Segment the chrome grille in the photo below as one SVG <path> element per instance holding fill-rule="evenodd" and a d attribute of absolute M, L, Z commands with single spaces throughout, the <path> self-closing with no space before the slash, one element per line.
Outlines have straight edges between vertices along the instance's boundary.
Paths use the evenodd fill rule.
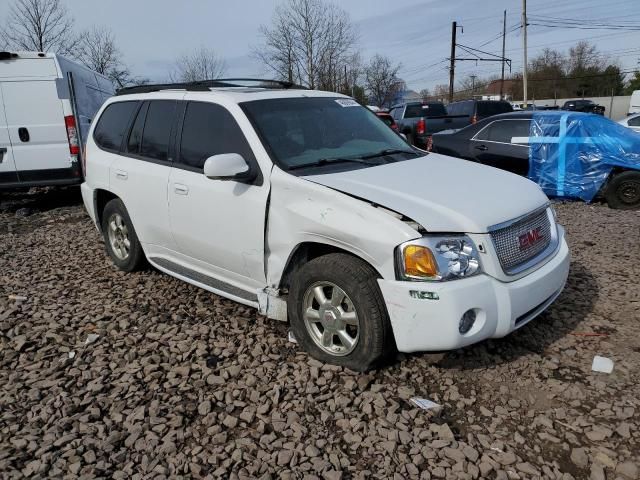
<path fill-rule="evenodd" d="M 491 231 L 491 236 L 500 262 L 505 273 L 512 273 L 520 266 L 533 259 L 548 248 L 552 239 L 551 224 L 546 209 L 543 209 L 501 228 Z M 539 233 L 539 240 L 528 243 L 532 238 L 526 235 L 533 235 L 533 231 Z M 524 240 L 525 245 L 521 245 Z"/>

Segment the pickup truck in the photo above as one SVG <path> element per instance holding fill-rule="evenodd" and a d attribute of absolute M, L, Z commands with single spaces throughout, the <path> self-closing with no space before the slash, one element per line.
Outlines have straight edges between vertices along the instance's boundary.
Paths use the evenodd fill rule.
<path fill-rule="evenodd" d="M 579 100 L 572 100 L 566 101 L 562 107 L 562 110 L 575 111 L 577 112 L 592 113 L 600 115 L 604 115 L 605 111 L 605 107 L 597 104 L 590 100 L 585 100 L 581 99 Z"/>
<path fill-rule="evenodd" d="M 410 144 L 422 149 L 427 149 L 432 134 L 445 130 L 462 128 L 468 124 L 468 117 L 464 115 L 448 115 L 447 110 L 444 104 L 440 102 L 414 102 L 393 106 L 390 112 L 396 121 L 398 125 L 399 132 L 407 136 L 407 140 Z"/>

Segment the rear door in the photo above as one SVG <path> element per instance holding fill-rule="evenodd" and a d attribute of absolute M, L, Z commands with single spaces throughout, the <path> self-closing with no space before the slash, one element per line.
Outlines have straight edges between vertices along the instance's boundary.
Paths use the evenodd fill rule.
<path fill-rule="evenodd" d="M 71 177 L 71 168 L 77 166 L 72 163 L 66 130 L 62 100 L 59 98 L 55 80 L 11 81 L 3 82 L 2 86 L 8 132 L 13 149 L 15 166 L 21 181 L 36 181 Z"/>
<path fill-rule="evenodd" d="M 2 89 L 2 84 L 0 81 L 0 184 L 16 182 L 18 180 L 16 171 L 11 142 L 9 136 L 8 128 L 5 114 Z"/>
<path fill-rule="evenodd" d="M 134 118 L 131 122 L 130 132 L 126 134 L 123 142 L 120 146 L 120 154 L 115 156 L 110 168 L 110 190 L 120 197 L 125 205 L 140 241 L 144 244 L 147 252 L 157 253 L 157 249 L 174 249 L 174 244 L 169 225 L 167 201 L 167 186 L 172 159 L 170 151 L 177 117 L 178 101 L 171 99 L 156 99 L 138 103 Z M 105 110 L 104 116 L 118 103 L 114 103 Z M 95 130 L 99 132 L 99 124 Z"/>
<path fill-rule="evenodd" d="M 509 171 L 516 174 L 526 176 L 529 170 L 529 153 L 528 138 L 530 134 L 530 119 L 504 119 L 491 122 L 471 139 L 469 155 L 473 159 L 486 165 Z"/>

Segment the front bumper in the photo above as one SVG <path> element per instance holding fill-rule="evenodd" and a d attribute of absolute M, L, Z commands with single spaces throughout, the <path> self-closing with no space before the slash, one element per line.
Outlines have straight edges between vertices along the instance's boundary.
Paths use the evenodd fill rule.
<path fill-rule="evenodd" d="M 469 278 L 439 283 L 378 280 L 386 304 L 398 350 L 402 352 L 452 350 L 490 338 L 502 337 L 524 325 L 544 311 L 560 294 L 566 283 L 569 271 L 570 255 L 566 240 L 562 237 L 556 254 L 541 267 L 520 279 L 510 282 L 502 282 L 485 274 Z M 473 308 L 476 313 L 476 320 L 472 328 L 465 334 L 459 333 L 459 322 L 464 313 Z M 412 291 L 437 293 L 438 300 L 416 298 Z"/>

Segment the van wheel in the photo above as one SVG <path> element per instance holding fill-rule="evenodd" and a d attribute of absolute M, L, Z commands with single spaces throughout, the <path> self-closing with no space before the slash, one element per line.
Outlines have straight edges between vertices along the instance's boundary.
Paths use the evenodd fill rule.
<path fill-rule="evenodd" d="M 606 188 L 604 195 L 607 202 L 610 207 L 616 209 L 640 209 L 640 172 L 626 171 L 621 173 L 614 175 Z"/>
<path fill-rule="evenodd" d="M 108 202 L 103 210 L 102 221 L 102 230 L 105 242 L 106 250 L 114 263 L 119 269 L 128 272 L 134 271 L 139 269 L 145 264 L 145 256 L 136 233 L 126 209 L 122 201 L 116 198 Z"/>
<path fill-rule="evenodd" d="M 313 357 L 321 361 L 346 367 L 356 371 L 365 371 L 377 365 L 395 346 L 387 312 L 377 282 L 378 274 L 372 267 L 360 260 L 349 255 L 337 253 L 319 257 L 308 262 L 296 271 L 292 277 L 288 300 L 288 311 L 292 330 L 299 344 Z"/>

